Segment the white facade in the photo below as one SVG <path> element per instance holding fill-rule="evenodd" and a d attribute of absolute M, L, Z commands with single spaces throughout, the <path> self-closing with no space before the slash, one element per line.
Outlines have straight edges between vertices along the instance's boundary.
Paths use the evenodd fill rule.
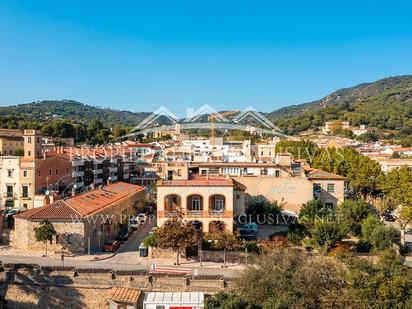
<path fill-rule="evenodd" d="M 19 198 L 21 195 L 20 172 L 20 157 L 16 156 L 0 156 L 0 207 L 3 208 L 7 207 L 10 208 L 19 208 Z"/>

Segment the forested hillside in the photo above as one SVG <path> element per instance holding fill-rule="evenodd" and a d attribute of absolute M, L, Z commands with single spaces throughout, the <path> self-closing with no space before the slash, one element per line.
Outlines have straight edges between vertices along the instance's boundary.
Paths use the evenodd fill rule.
<path fill-rule="evenodd" d="M 395 130 L 404 135 L 408 135 L 412 134 L 412 75 L 386 78 L 372 83 L 361 84 L 351 88 L 342 89 L 335 92 L 318 101 L 282 108 L 269 114 L 268 117 L 289 134 L 293 134 L 310 129 L 316 129 L 324 124 L 325 121 L 337 119 L 348 121 L 353 125 L 365 124 L 369 127 L 374 127 L 380 129 Z"/>

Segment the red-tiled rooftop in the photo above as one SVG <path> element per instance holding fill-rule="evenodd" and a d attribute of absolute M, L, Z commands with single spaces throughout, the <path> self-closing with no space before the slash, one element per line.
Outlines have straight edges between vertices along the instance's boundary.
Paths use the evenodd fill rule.
<path fill-rule="evenodd" d="M 158 181 L 158 186 L 165 186 L 182 187 L 189 186 L 194 187 L 199 186 L 203 187 L 212 186 L 226 186 L 233 187 L 238 185 L 239 183 L 230 178 L 222 177 L 208 177 L 210 178 L 197 176 L 187 180 L 184 179 L 180 180 L 162 180 Z"/>
<path fill-rule="evenodd" d="M 28 210 L 16 215 L 16 217 L 32 220 L 41 219 L 60 220 L 69 220 L 75 218 L 91 215 L 104 209 L 114 203 L 134 193 L 144 190 L 144 188 L 140 186 L 122 182 L 117 182 L 107 186 L 72 197 L 63 200 L 59 200 L 49 205 Z"/>
<path fill-rule="evenodd" d="M 118 302 L 133 303 L 133 304 L 137 302 L 141 294 L 141 290 L 133 288 L 119 287 L 117 287 L 112 289 L 109 293 L 108 298 L 111 300 Z"/>
<path fill-rule="evenodd" d="M 324 171 L 316 169 L 310 169 L 312 170 L 308 170 L 307 177 L 308 175 L 308 179 L 321 179 L 340 180 L 344 180 L 345 178 L 345 177 L 331 173 Z"/>

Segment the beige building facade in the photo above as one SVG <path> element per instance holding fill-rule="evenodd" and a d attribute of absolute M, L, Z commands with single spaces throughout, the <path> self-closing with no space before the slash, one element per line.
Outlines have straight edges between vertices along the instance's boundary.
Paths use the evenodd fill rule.
<path fill-rule="evenodd" d="M 187 180 L 182 180 L 158 181 L 157 186 L 157 222 L 160 227 L 169 218 L 170 214 L 179 209 L 182 211 L 184 219 L 192 222 L 204 232 L 210 232 L 221 229 L 233 232 L 233 216 L 245 214 L 245 197 L 244 192 L 245 188 L 237 182 L 227 177 L 195 177 Z"/>

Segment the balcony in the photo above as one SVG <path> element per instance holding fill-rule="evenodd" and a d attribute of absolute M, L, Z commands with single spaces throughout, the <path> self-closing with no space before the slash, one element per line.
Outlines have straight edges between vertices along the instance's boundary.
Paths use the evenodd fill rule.
<path fill-rule="evenodd" d="M 211 209 L 213 210 L 209 210 L 209 215 L 212 216 L 223 216 L 225 215 L 225 211 L 223 210 L 215 210 Z"/>
<path fill-rule="evenodd" d="M 103 169 L 94 169 L 93 172 L 94 175 L 98 174 L 102 174 L 103 173 Z"/>
<path fill-rule="evenodd" d="M 118 169 L 117 167 L 109 167 L 109 172 L 114 173 L 116 173 Z"/>
<path fill-rule="evenodd" d="M 187 216 L 201 216 L 203 215 L 203 211 L 201 210 L 187 210 Z"/>
<path fill-rule="evenodd" d="M 10 192 L 5 192 L 4 194 L 3 192 L 3 197 L 6 199 L 18 199 L 18 195 L 16 193 Z"/>
<path fill-rule="evenodd" d="M 102 184 L 103 183 L 103 179 L 101 178 L 95 178 L 93 182 L 95 183 L 93 184 Z"/>
<path fill-rule="evenodd" d="M 84 177 L 84 171 L 74 171 L 72 172 L 72 176 L 73 178 L 80 177 Z"/>

